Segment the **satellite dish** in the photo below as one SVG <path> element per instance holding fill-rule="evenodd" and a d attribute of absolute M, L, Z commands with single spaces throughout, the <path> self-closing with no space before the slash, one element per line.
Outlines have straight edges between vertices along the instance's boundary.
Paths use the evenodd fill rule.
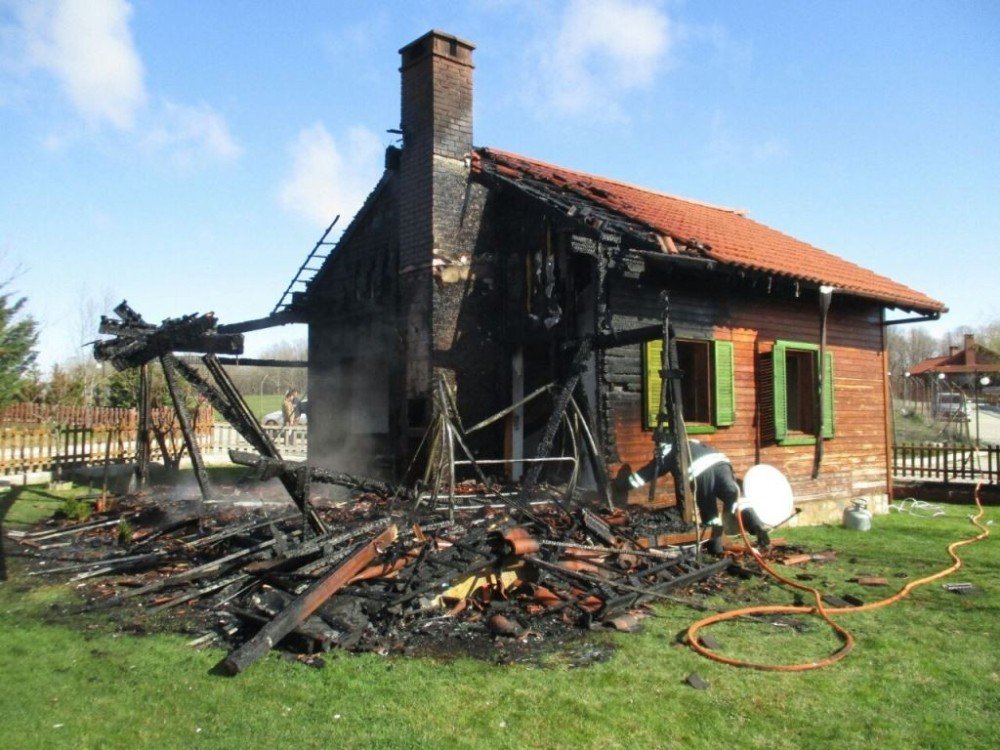
<path fill-rule="evenodd" d="M 770 465 L 759 464 L 752 467 L 745 475 L 743 481 L 743 499 L 756 513 L 762 523 L 768 526 L 775 526 L 787 520 L 795 512 L 793 502 L 793 492 L 787 479 L 780 470 Z"/>

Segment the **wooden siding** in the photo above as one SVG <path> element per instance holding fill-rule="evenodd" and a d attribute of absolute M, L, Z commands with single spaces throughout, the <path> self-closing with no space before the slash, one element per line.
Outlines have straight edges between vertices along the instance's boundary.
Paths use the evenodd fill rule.
<path fill-rule="evenodd" d="M 827 440 L 820 478 L 812 481 L 814 445 L 780 446 L 774 441 L 770 413 L 769 361 L 774 342 L 780 339 L 815 344 L 819 341 L 818 311 L 814 300 L 783 299 L 762 295 L 720 300 L 708 289 L 698 291 L 690 288 L 671 294 L 671 316 L 678 334 L 733 341 L 736 409 L 734 424 L 697 437 L 728 454 L 739 478 L 755 463 L 768 463 L 780 469 L 790 480 L 798 500 L 867 496 L 886 492 L 887 451 L 886 446 L 884 369 L 880 309 L 835 296 L 828 320 L 827 347 L 834 355 L 834 411 L 836 427 L 834 438 Z M 647 463 L 652 455 L 652 432 L 642 427 L 642 369 L 640 345 L 610 350 L 604 360 L 603 385 L 605 404 L 614 431 L 614 472 L 625 462 L 635 469 Z M 629 288 L 628 282 L 620 282 L 611 294 L 615 328 L 631 328 L 656 322 L 658 302 L 652 290 Z M 656 500 L 673 503 L 673 486 L 668 480 Z M 641 488 L 630 499 L 641 502 L 647 495 Z"/>

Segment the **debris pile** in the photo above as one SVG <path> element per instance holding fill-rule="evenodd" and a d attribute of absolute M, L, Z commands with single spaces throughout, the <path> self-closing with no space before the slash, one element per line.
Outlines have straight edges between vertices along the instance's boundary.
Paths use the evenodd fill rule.
<path fill-rule="evenodd" d="M 417 506 L 371 488 L 355 491 L 349 502 L 315 503 L 307 514 L 289 503 L 179 501 L 155 494 L 123 499 L 115 510 L 96 515 L 86 523 L 21 533 L 16 540 L 37 559 L 32 575 L 64 576 L 84 586 L 90 610 L 136 603 L 144 618 L 166 612 L 181 612 L 203 632 L 198 643 L 217 642 L 232 650 L 218 668 L 231 675 L 242 671 L 275 646 L 308 656 L 334 648 L 392 653 L 464 653 L 505 659 L 536 643 L 598 628 L 635 629 L 641 605 L 662 598 L 728 567 L 729 560 L 699 559 L 693 534 L 675 511 L 600 511 L 552 497 L 525 503 L 523 508 L 469 501 L 450 507 Z M 476 489 L 471 482 L 457 487 L 457 499 Z M 323 531 L 315 530 L 312 513 L 321 519 Z"/>
<path fill-rule="evenodd" d="M 199 640 L 217 640 L 231 650 L 218 669 L 238 674 L 275 646 L 310 654 L 336 648 L 393 653 L 443 648 L 450 652 L 490 654 L 596 627 L 635 628 L 639 607 L 722 571 L 730 560 L 701 560 L 701 530 L 692 531 L 693 501 L 686 458 L 679 460 L 674 483 L 680 508 L 657 511 L 616 509 L 608 465 L 591 427 L 596 421 L 580 377 L 594 347 L 672 337 L 664 301 L 663 324 L 605 338 L 588 336 L 570 347 L 565 375 L 468 429 L 460 419 L 454 387 L 440 374 L 433 388 L 433 419 L 400 485 L 284 460 L 270 436 L 260 426 L 216 354 L 242 352 L 244 325 L 220 326 L 212 315 L 191 315 L 152 325 L 124 302 L 114 309 L 116 318 L 103 318 L 95 356 L 119 369 L 140 368 L 140 389 L 136 473 L 142 488 L 148 476 L 148 363 L 160 361 L 200 492 L 200 500 L 185 504 L 170 496 L 135 498 L 86 525 L 24 535 L 19 541 L 43 556 L 35 573 L 70 575 L 76 581 L 112 576 L 87 587 L 91 608 L 140 603 L 142 613 L 185 612 L 196 617 L 207 632 Z M 221 502 L 202 461 L 179 386 L 183 379 L 243 437 L 253 452 L 230 451 L 232 462 L 251 468 L 256 480 L 279 482 L 290 502 L 250 510 Z M 533 458 L 518 458 L 524 479 L 504 486 L 487 477 L 483 467 L 516 462 L 512 459 L 481 460 L 469 447 L 468 437 L 543 395 L 552 403 Z M 688 445 L 679 404 L 679 368 L 674 347 L 665 346 L 661 372 L 675 384 L 661 395 L 656 440 Z M 351 495 L 343 504 L 319 503 L 317 485 L 334 485 Z M 176 357 L 175 351 L 202 352 L 201 369 Z M 579 479 L 588 471 L 597 490 L 582 493 Z"/>

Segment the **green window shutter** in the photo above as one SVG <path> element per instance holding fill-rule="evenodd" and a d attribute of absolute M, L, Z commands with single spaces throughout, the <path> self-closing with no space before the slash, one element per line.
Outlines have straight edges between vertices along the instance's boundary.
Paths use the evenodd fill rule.
<path fill-rule="evenodd" d="M 714 349 L 715 371 L 714 376 L 715 406 L 716 410 L 715 421 L 716 426 L 729 426 L 735 423 L 735 397 L 734 346 L 732 341 L 714 341 Z"/>
<path fill-rule="evenodd" d="M 787 438 L 787 406 L 786 383 L 786 346 L 785 342 L 780 341 L 775 343 L 772 354 L 774 423 L 775 438 L 778 442 Z"/>
<path fill-rule="evenodd" d="M 833 374 L 834 370 L 833 365 L 833 352 L 825 352 L 825 366 L 823 388 L 823 401 L 822 405 L 823 413 L 823 425 L 822 434 L 824 438 L 832 438 L 834 435 L 834 413 Z"/>
<path fill-rule="evenodd" d="M 643 391 L 646 428 L 656 428 L 660 404 L 662 384 L 659 372 L 661 367 L 662 349 L 662 340 L 655 340 L 644 343 Z"/>

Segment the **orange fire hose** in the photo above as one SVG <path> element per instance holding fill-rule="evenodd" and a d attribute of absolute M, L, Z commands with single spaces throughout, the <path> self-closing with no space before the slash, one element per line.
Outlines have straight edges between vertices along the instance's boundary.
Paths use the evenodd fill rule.
<path fill-rule="evenodd" d="M 962 567 L 962 561 L 955 552 L 956 548 L 977 542 L 989 536 L 989 530 L 979 522 L 984 513 L 980 498 L 980 485 L 976 484 L 974 499 L 979 512 L 969 519 L 981 531 L 978 535 L 953 542 L 946 549 L 953 562 L 951 566 L 931 575 L 908 583 L 898 592 L 887 598 L 856 607 L 843 607 L 827 608 L 823 606 L 821 593 L 816 589 L 791 580 L 774 571 L 751 545 L 742 522 L 741 514 L 736 513 L 742 538 L 753 556 L 762 569 L 778 581 L 793 588 L 811 593 L 815 599 L 815 606 L 765 605 L 737 609 L 709 616 L 694 623 L 687 630 L 687 640 L 689 645 L 702 656 L 718 662 L 734 666 L 769 671 L 796 672 L 826 667 L 843 659 L 854 647 L 854 639 L 849 632 L 831 619 L 830 615 L 843 615 L 874 610 L 894 603 L 909 595 L 911 591 L 918 587 L 949 575 Z M 716 623 L 736 619 L 740 617 L 766 614 L 816 614 L 831 626 L 843 643 L 840 649 L 827 657 L 811 662 L 784 665 L 756 663 L 724 656 L 709 649 L 698 640 L 698 631 Z"/>

